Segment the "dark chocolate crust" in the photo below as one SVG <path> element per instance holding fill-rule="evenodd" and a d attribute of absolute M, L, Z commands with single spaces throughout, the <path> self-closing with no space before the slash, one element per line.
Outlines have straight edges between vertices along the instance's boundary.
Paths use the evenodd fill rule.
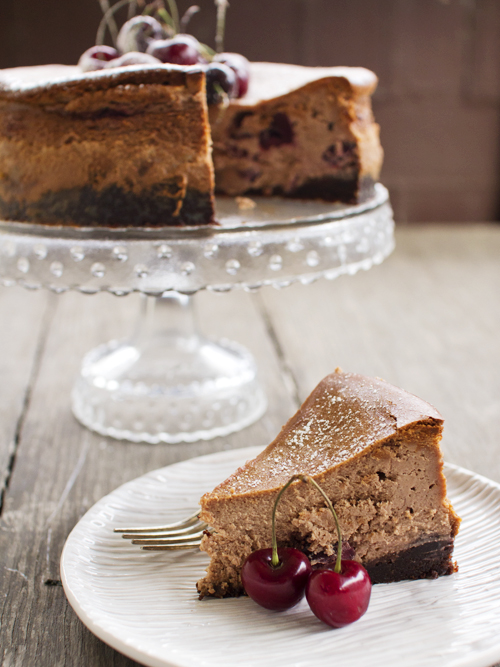
<path fill-rule="evenodd" d="M 0 217 L 7 220 L 30 221 L 48 225 L 71 225 L 109 227 L 142 227 L 203 225 L 213 221 L 213 200 L 210 193 L 202 193 L 194 189 L 187 188 L 181 209 L 177 211 L 179 201 L 176 197 L 175 186 L 170 179 L 138 194 L 123 189 L 114 185 L 98 191 L 89 186 L 46 193 L 37 201 L 28 204 L 22 201 L 7 202 L 0 198 Z"/>
<path fill-rule="evenodd" d="M 432 579 L 452 574 L 458 570 L 457 565 L 451 559 L 453 548 L 453 538 L 430 541 L 385 557 L 377 561 L 363 563 L 370 577 L 372 584 L 391 583 L 405 580 Z M 294 543 L 294 548 L 300 548 L 311 560 L 314 569 L 324 568 L 331 569 L 335 566 L 336 554 L 329 556 L 312 553 L 298 541 Z M 211 597 L 225 598 L 230 597 L 239 597 L 245 593 L 242 587 L 227 586 L 223 591 L 219 591 Z M 354 553 L 349 544 L 345 542 L 342 549 L 342 559 L 351 559 Z M 210 596 L 200 594 L 199 599 Z"/>
<path fill-rule="evenodd" d="M 332 175 L 307 181 L 299 187 L 287 193 L 287 196 L 292 198 L 313 199 L 319 199 L 327 201 L 338 201 L 352 204 L 365 202 L 374 195 L 374 187 L 375 183 L 372 177 L 367 176 L 362 178 L 344 179 L 336 177 Z"/>
<path fill-rule="evenodd" d="M 416 546 L 391 556 L 387 556 L 380 560 L 364 563 L 373 584 L 382 583 L 388 583 L 405 580 L 411 580 L 428 578 L 434 579 L 440 576 L 452 574 L 458 570 L 457 566 L 451 559 L 453 548 L 453 538 L 430 541 Z"/>
<path fill-rule="evenodd" d="M 457 571 L 457 566 L 452 562 L 451 557 L 453 550 L 453 538 L 447 539 L 434 539 L 387 556 L 379 560 L 364 562 L 363 565 L 369 573 L 372 584 L 398 582 L 396 581 L 430 578 L 431 579 L 450 574 Z M 305 553 L 311 561 L 314 569 L 321 568 L 334 568 L 336 559 L 336 553 L 330 556 L 323 553 L 318 554 L 310 551 L 305 543 L 298 540 L 292 545 Z M 350 546 L 348 542 L 344 542 L 342 548 L 342 560 L 351 559 L 355 556 L 355 551 Z"/>
<path fill-rule="evenodd" d="M 338 202 L 353 204 L 362 203 L 370 199 L 374 194 L 375 181 L 372 177 L 368 176 L 360 178 L 344 179 L 333 175 L 320 178 L 310 179 L 297 188 L 285 192 L 282 187 L 274 188 L 271 196 L 286 196 L 287 198 L 304 199 L 316 199 L 325 201 Z M 261 189 L 250 189 L 244 193 L 248 196 L 256 196 L 269 195 L 269 192 L 264 193 Z"/>
<path fill-rule="evenodd" d="M 201 593 L 197 583 L 197 590 L 199 594 L 198 599 L 202 600 L 205 598 L 214 598 L 219 599 L 240 597 L 246 595 L 246 594 L 242 586 L 239 587 L 229 586 L 223 590 L 217 591 L 212 595 L 208 595 Z"/>

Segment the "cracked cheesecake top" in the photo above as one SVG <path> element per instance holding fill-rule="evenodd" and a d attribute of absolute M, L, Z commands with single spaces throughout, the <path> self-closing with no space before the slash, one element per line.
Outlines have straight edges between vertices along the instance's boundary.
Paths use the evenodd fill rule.
<path fill-rule="evenodd" d="M 352 373 L 344 373 L 338 369 L 320 382 L 294 417 L 290 419 L 273 442 L 254 459 L 238 470 L 211 493 L 204 495 L 205 499 L 222 498 L 236 494 L 275 489 L 283 485 L 293 474 L 304 473 L 315 475 L 320 474 L 362 454 L 385 439 L 394 437 L 398 429 L 408 427 L 417 422 L 428 420 L 430 425 L 441 425 L 443 420 L 438 411 L 425 401 L 380 379 L 370 378 Z"/>

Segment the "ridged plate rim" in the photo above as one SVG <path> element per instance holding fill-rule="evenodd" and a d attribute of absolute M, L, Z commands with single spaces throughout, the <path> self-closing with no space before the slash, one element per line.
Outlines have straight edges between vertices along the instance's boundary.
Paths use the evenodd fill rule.
<path fill-rule="evenodd" d="M 199 552 L 154 553 L 141 551 L 112 531 L 114 527 L 133 524 L 141 525 L 180 519 L 191 511 L 202 493 L 212 488 L 245 461 L 259 453 L 260 447 L 221 452 L 184 461 L 149 473 L 123 485 L 96 503 L 80 520 L 67 539 L 61 558 L 61 575 L 66 597 L 81 620 L 96 636 L 120 652 L 149 667 L 253 667 L 269 665 L 276 667 L 330 667 L 332 661 L 352 667 L 395 667 L 403 662 L 406 667 L 489 667 L 500 660 L 500 572 L 496 545 L 500 544 L 500 484 L 458 466 L 445 464 L 450 499 L 463 519 L 455 550 L 459 573 L 433 581 L 404 582 L 375 586 L 368 612 L 359 622 L 340 630 L 331 630 L 316 620 L 303 600 L 296 608 L 279 614 L 260 609 L 248 598 L 197 601 L 195 582 L 202 574 L 208 558 Z"/>

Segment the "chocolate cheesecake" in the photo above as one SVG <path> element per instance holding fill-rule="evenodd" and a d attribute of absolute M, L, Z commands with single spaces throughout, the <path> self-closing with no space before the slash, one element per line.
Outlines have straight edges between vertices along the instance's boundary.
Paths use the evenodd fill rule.
<path fill-rule="evenodd" d="M 453 573 L 457 569 L 451 558 L 454 540 L 460 521 L 447 498 L 440 443 L 443 423 L 441 415 L 428 403 L 384 381 L 337 370 L 318 385 L 272 443 L 260 454 L 201 499 L 201 516 L 215 531 L 203 537 L 201 548 L 211 557 L 206 576 L 197 583 L 200 596 L 231 597 L 243 593 L 239 570 L 251 551 L 271 546 L 271 511 L 279 490 L 295 473 L 309 474 L 318 482 L 334 504 L 343 532 L 343 555 L 364 564 L 373 583 L 385 583 L 409 579 L 432 578 Z M 332 517 L 320 494 L 309 485 L 297 481 L 283 495 L 277 513 L 277 537 L 279 546 L 293 546 L 307 553 L 314 567 L 333 565 L 337 551 L 337 536 Z"/>
<path fill-rule="evenodd" d="M 356 67 L 308 67 L 271 63 L 250 63 L 250 87 L 246 95 L 231 102 L 222 112 L 214 108 L 210 113 L 217 192 L 231 195 L 278 195 L 287 197 L 358 203 L 371 197 L 382 166 L 383 154 L 379 138 L 379 127 L 374 121 L 371 105 L 371 97 L 378 83 L 376 75 L 368 69 Z"/>
<path fill-rule="evenodd" d="M 207 116 L 204 73 L 198 68 L 174 66 L 131 66 L 82 74 L 80 68 L 55 65 L 4 70 L 0 72 L 0 216 L 7 219 L 49 224 L 118 227 L 210 224 L 214 219 L 214 187 L 210 132 Z"/>
<path fill-rule="evenodd" d="M 355 203 L 370 198 L 382 164 L 378 125 L 372 120 L 371 97 L 378 80 L 371 71 L 361 68 L 319 68 L 263 63 L 250 64 L 250 88 L 243 97 L 207 108 L 203 68 L 171 65 L 135 65 L 83 73 L 79 67 L 56 65 L 0 70 L 0 218 L 54 225 L 140 227 L 202 225 L 214 223 L 214 189 L 225 195 L 273 195 Z"/>

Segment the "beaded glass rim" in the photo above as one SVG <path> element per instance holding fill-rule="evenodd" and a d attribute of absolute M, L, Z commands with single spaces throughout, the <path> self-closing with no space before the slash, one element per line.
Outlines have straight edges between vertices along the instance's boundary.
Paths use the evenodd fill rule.
<path fill-rule="evenodd" d="M 374 197 L 365 203 L 356 205 L 328 204 L 324 202 L 286 200 L 279 198 L 257 198 L 245 203 L 249 208 L 240 209 L 236 198 L 217 199 L 219 225 L 204 227 L 128 229 L 58 227 L 0 220 L 0 282 L 7 286 L 17 284 L 30 289 L 46 288 L 58 293 L 73 290 L 89 294 L 105 291 L 121 296 L 134 291 L 157 296 L 169 291 L 192 294 L 202 289 L 224 292 L 238 287 L 250 291 L 266 285 L 284 287 L 298 281 L 307 284 L 321 277 L 332 279 L 344 273 L 351 274 L 382 262 L 394 247 L 394 224 L 387 188 L 377 183 Z"/>

